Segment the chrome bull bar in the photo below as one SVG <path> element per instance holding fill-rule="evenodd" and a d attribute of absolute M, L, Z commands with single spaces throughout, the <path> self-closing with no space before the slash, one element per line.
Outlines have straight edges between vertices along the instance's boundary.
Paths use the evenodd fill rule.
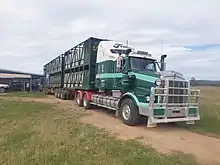
<path fill-rule="evenodd" d="M 189 81 L 183 80 L 164 80 L 164 83 L 162 87 L 152 87 L 151 90 L 150 100 L 149 103 L 150 115 L 148 119 L 151 124 L 154 123 L 164 123 L 173 122 L 188 121 L 186 122 L 192 121 L 193 124 L 195 120 L 200 120 L 199 111 L 199 102 L 200 90 L 190 88 L 190 84 Z M 154 113 L 155 109 L 163 109 L 164 113 L 163 114 L 155 115 Z M 193 109 L 196 113 L 192 113 Z"/>

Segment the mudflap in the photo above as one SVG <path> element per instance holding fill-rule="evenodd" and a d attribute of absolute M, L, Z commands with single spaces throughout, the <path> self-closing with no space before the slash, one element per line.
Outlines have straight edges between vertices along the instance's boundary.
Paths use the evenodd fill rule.
<path fill-rule="evenodd" d="M 116 110 L 115 115 L 116 118 L 120 117 L 119 116 L 119 110 Z"/>
<path fill-rule="evenodd" d="M 150 117 L 148 117 L 147 122 L 147 128 L 153 128 L 157 126 L 157 123 L 153 123 Z"/>

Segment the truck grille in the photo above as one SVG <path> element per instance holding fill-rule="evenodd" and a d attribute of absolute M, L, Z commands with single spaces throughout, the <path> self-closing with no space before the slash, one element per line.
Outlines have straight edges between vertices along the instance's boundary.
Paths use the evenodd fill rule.
<path fill-rule="evenodd" d="M 186 81 L 173 80 L 169 80 L 168 87 L 168 97 L 167 106 L 170 107 L 185 107 L 187 106 L 188 98 L 188 91 L 189 83 Z"/>

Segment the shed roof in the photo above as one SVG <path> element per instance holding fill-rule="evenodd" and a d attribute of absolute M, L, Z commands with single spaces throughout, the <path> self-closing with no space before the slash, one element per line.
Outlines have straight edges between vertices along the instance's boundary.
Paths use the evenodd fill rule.
<path fill-rule="evenodd" d="M 0 78 L 31 78 L 31 75 L 23 74 L 10 74 L 4 73 L 0 73 Z"/>
<path fill-rule="evenodd" d="M 29 73 L 25 72 L 17 71 L 6 69 L 1 69 L 0 67 L 0 73 L 5 73 L 9 74 L 7 73 L 14 74 L 22 74 L 36 76 L 44 76 L 41 74 Z"/>

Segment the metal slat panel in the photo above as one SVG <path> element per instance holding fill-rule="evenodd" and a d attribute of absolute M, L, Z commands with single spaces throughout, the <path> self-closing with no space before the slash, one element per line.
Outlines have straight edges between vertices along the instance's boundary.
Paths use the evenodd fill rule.
<path fill-rule="evenodd" d="M 49 74 L 51 76 L 59 75 L 62 78 L 58 79 L 51 78 L 53 83 L 52 84 L 60 85 L 60 87 L 71 88 L 73 88 L 81 86 L 80 88 L 82 89 L 86 89 L 95 88 L 94 84 L 95 78 L 96 57 L 97 53 L 97 49 L 96 49 L 100 41 L 106 40 L 104 39 L 92 38 L 92 37 L 65 52 L 64 54 L 59 56 L 44 66 L 44 74 L 45 76 Z M 92 87 L 90 84 L 92 81 Z M 85 76 L 86 74 L 86 78 L 84 78 Z"/>

